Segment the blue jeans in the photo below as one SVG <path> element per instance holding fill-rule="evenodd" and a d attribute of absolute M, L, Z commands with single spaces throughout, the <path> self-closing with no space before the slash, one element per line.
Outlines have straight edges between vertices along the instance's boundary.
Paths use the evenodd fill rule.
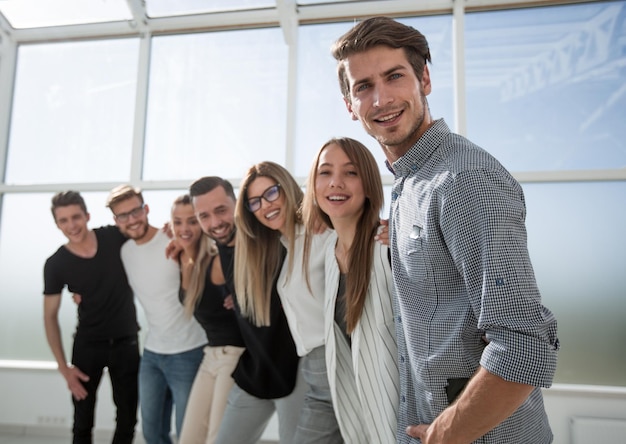
<path fill-rule="evenodd" d="M 175 407 L 176 429 L 180 433 L 190 391 L 203 355 L 203 346 L 185 352 L 174 354 L 158 354 L 144 348 L 139 371 L 139 392 L 142 420 L 142 427 L 144 438 L 147 444 L 171 444 L 170 431 L 172 403 Z"/>
<path fill-rule="evenodd" d="M 320 346 L 310 351 L 301 361 L 301 370 L 304 380 L 308 386 L 295 437 L 293 443 L 302 444 L 340 444 L 344 442 L 338 424 L 333 407 L 325 360 L 325 346 Z"/>
<path fill-rule="evenodd" d="M 94 422 L 97 390 L 105 367 L 107 367 L 111 383 L 113 399 L 116 409 L 116 427 L 113 439 L 113 444 L 129 444 L 133 442 L 135 427 L 137 419 L 137 376 L 139 364 L 139 349 L 137 335 L 110 340 L 89 341 L 77 335 L 74 340 L 72 356 L 72 364 L 90 377 L 89 381 L 83 382 L 88 394 L 86 399 L 78 401 L 72 397 L 74 407 L 73 444 L 91 444 L 93 440 L 92 433 Z"/>

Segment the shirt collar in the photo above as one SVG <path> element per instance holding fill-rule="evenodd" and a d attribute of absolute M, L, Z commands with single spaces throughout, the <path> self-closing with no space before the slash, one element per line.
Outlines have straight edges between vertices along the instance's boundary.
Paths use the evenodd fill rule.
<path fill-rule="evenodd" d="M 437 149 L 445 137 L 451 132 L 443 118 L 435 121 L 407 152 L 406 154 L 401 157 L 392 164 L 386 161 L 387 168 L 396 176 L 404 176 L 419 170 L 427 161 Z"/>

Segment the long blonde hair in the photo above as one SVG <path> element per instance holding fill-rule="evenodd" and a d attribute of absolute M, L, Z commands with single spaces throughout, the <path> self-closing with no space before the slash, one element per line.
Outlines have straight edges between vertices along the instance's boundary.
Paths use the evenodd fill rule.
<path fill-rule="evenodd" d="M 252 166 L 243 178 L 235 211 L 235 222 L 237 229 L 235 248 L 235 291 L 242 314 L 251 319 L 256 326 L 270 326 L 270 303 L 274 282 L 282 267 L 284 258 L 282 245 L 280 240 L 281 232 L 265 227 L 247 207 L 247 189 L 252 182 L 259 177 L 268 177 L 280 185 L 280 191 L 284 197 L 285 226 L 283 230 L 288 241 L 289 251 L 293 251 L 296 226 L 301 223 L 300 210 L 303 194 L 302 190 L 288 171 L 283 167 L 273 162 L 265 161 Z M 288 267 L 290 273 L 293 266 L 293 258 L 291 254 Z"/>
<path fill-rule="evenodd" d="M 213 256 L 217 256 L 217 249 L 214 241 L 203 233 L 198 241 L 198 250 L 195 258 L 192 258 L 193 263 L 189 286 L 185 291 L 185 295 L 183 301 L 185 315 L 190 319 L 193 315 L 194 311 L 201 299 L 205 284 L 207 270 Z M 173 202 L 171 213 L 178 205 L 192 205 L 191 197 L 186 194 L 179 197 Z"/>
<path fill-rule="evenodd" d="M 355 166 L 362 183 L 365 198 L 364 207 L 360 217 L 356 224 L 355 235 L 348 252 L 348 278 L 346 284 L 345 298 L 346 306 L 346 323 L 348 333 L 352 333 L 360 319 L 367 294 L 370 282 L 376 231 L 379 224 L 379 215 L 384 201 L 381 176 L 376 162 L 369 149 L 356 140 L 348 138 L 333 138 L 324 144 L 317 153 L 309 174 L 302 209 L 304 222 L 307 228 L 304 252 L 304 260 L 307 264 L 311 245 L 311 238 L 316 218 L 323 220 L 327 225 L 333 228 L 332 220 L 322 210 L 317 203 L 315 195 L 315 188 L 319 159 L 324 150 L 331 145 L 336 145 L 340 147 Z"/>

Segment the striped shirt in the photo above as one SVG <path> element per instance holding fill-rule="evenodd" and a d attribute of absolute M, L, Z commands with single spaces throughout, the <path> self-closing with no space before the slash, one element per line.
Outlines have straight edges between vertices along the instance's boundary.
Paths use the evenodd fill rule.
<path fill-rule="evenodd" d="M 391 165 L 395 178 L 392 193 L 390 228 L 392 263 L 398 314 L 396 319 L 401 387 L 398 432 L 398 443 L 420 442 L 403 432 L 408 424 L 430 424 L 449 404 L 446 389 L 451 379 L 470 378 L 480 366 L 504 379 L 537 387 L 521 407 L 511 416 L 476 442 L 481 443 L 547 443 L 553 440 L 539 387 L 550 387 L 556 367 L 558 344 L 556 321 L 552 313 L 542 305 L 527 248 L 525 222 L 525 204 L 522 188 L 502 165 L 489 154 L 466 139 L 451 132 L 443 120 L 437 120 L 406 154 Z M 480 338 L 487 335 L 488 345 Z"/>
<path fill-rule="evenodd" d="M 325 319 L 326 359 L 330 390 L 337 419 L 345 444 L 387 444 L 395 442 L 399 389 L 396 340 L 392 294 L 392 280 L 387 247 L 375 243 L 371 280 L 361 317 L 351 336 L 351 346 L 347 340 L 345 334 L 334 320 L 335 306 L 339 283 L 340 273 L 335 256 L 336 233 L 333 232 L 328 241 L 326 252 L 325 272 L 326 276 Z"/>

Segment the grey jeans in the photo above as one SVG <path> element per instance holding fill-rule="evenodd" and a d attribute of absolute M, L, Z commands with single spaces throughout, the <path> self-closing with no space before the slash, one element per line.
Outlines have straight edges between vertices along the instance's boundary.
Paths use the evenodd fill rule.
<path fill-rule="evenodd" d="M 286 397 L 275 399 L 260 399 L 249 394 L 235 384 L 229 394 L 228 401 L 215 444 L 257 444 L 274 412 L 278 414 L 280 444 L 295 444 L 295 435 L 303 404 L 306 389 L 306 385 L 303 379 L 301 370 L 299 370 L 296 385 L 292 393 Z M 300 368 L 304 364 L 300 360 Z"/>
<path fill-rule="evenodd" d="M 294 444 L 340 444 L 344 442 L 342 438 L 333 407 L 325 362 L 325 347 L 321 346 L 314 349 L 302 359 L 301 370 L 304 379 L 308 386 L 297 428 Z"/>

